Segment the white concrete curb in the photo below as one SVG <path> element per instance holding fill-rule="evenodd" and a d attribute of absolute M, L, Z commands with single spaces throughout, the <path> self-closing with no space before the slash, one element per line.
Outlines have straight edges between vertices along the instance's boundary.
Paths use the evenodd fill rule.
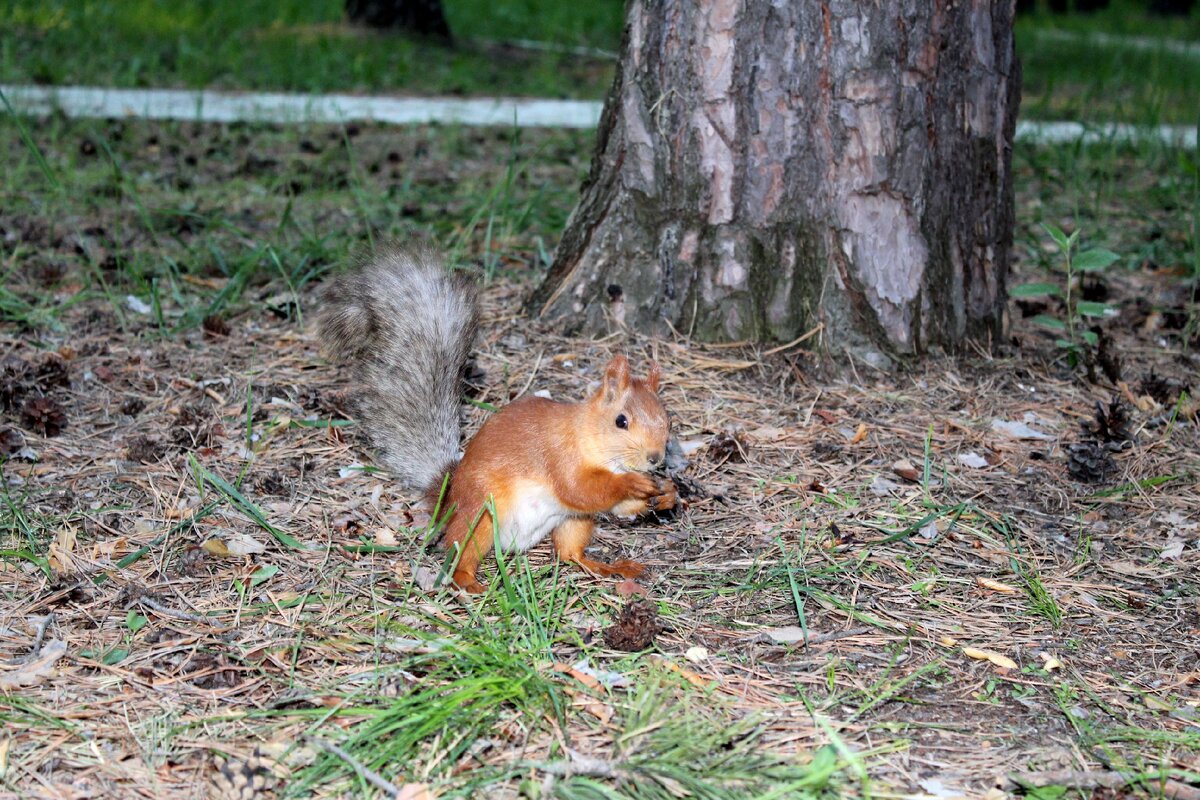
<path fill-rule="evenodd" d="M 278 123 L 372 121 L 399 124 L 454 123 L 477 126 L 594 128 L 599 122 L 601 106 L 599 102 L 532 99 L 480 99 L 406 98 L 333 94 L 325 95 L 177 90 L 171 89 L 114 89 L 94 87 L 53 87 L 0 85 L 0 89 L 19 112 L 43 116 L 57 110 L 71 117 L 114 118 L 132 116 L 145 118 L 208 122 L 246 121 Z"/>
<path fill-rule="evenodd" d="M 1100 125 L 1087 125 L 1076 122 L 1058 122 L 1018 121 L 1015 134 L 1017 139 L 1049 144 L 1068 143 L 1081 140 L 1086 143 L 1145 141 L 1156 141 L 1169 145 L 1195 149 L 1197 143 L 1197 130 L 1195 126 L 1175 125 L 1141 126 L 1119 123 L 1107 123 Z"/>
<path fill-rule="evenodd" d="M 101 118 L 133 117 L 205 122 L 335 123 L 353 121 L 404 124 L 436 123 L 507 127 L 549 127 L 591 129 L 598 124 L 603 104 L 594 101 L 488 98 L 465 99 L 364 96 L 338 94 L 320 95 L 156 89 L 113 89 L 93 87 L 53 87 L 0 85 L 0 90 L 19 113 L 42 116 L 57 111 L 70 117 Z M 1121 124 L 1085 125 L 1081 123 L 1022 121 L 1017 124 L 1017 139 L 1048 143 L 1154 140 L 1172 146 L 1197 147 L 1197 132 L 1194 126 L 1170 126 L 1144 127 Z"/>
<path fill-rule="evenodd" d="M 1062 30 L 1040 30 L 1034 33 L 1035 38 L 1048 40 L 1096 45 L 1106 49 L 1129 49 L 1153 52 L 1162 52 L 1187 58 L 1200 58 L 1200 42 L 1150 37 L 1114 35 L 1101 32 L 1091 32 L 1087 33 Z"/>

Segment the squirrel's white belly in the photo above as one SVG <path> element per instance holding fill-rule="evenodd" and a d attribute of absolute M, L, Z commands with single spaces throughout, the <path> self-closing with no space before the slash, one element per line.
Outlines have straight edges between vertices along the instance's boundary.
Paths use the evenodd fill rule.
<path fill-rule="evenodd" d="M 563 506 L 547 487 L 533 482 L 522 482 L 517 485 L 510 499 L 510 507 L 503 512 L 496 546 L 506 551 L 524 551 L 531 548 L 552 532 L 554 528 L 574 515 L 570 510 Z"/>

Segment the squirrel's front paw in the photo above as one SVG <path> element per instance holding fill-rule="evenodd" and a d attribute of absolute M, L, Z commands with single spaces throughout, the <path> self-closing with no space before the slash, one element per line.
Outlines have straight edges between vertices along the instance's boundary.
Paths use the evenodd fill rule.
<path fill-rule="evenodd" d="M 664 511 L 675 507 L 678 500 L 677 488 L 671 479 L 664 479 L 657 487 L 656 494 L 647 500 L 647 505 L 650 510 L 657 511 Z"/>
<path fill-rule="evenodd" d="M 658 483 L 650 476 L 640 473 L 626 473 L 621 477 L 624 483 L 623 492 L 626 498 L 647 501 L 660 493 Z"/>

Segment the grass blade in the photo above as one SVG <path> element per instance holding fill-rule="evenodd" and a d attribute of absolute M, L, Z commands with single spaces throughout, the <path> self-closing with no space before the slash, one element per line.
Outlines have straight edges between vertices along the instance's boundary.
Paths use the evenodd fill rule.
<path fill-rule="evenodd" d="M 273 536 L 279 542 L 290 549 L 299 550 L 309 549 L 306 545 L 272 524 L 258 506 L 244 497 L 238 489 L 202 465 L 191 455 L 189 459 L 193 470 L 200 479 L 211 486 L 224 496 L 236 508 Z"/>

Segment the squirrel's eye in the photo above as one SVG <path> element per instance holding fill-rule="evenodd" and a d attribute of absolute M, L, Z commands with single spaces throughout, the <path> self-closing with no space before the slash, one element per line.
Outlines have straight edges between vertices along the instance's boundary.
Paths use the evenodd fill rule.
<path fill-rule="evenodd" d="M 615 424 L 617 425 L 615 426 L 621 429 L 627 429 L 629 424 L 628 419 L 625 414 L 621 414 L 616 417 Z"/>

